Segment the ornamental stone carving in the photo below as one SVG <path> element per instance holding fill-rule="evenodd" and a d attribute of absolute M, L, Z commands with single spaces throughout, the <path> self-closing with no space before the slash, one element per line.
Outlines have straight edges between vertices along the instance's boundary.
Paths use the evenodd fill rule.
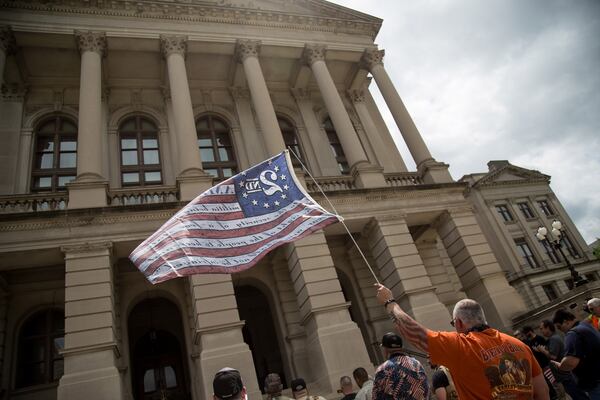
<path fill-rule="evenodd" d="M 369 49 L 371 50 L 365 50 L 362 57 L 361 62 L 361 66 L 366 69 L 370 70 L 376 65 L 383 65 L 383 59 L 385 54 L 385 50 Z"/>
<path fill-rule="evenodd" d="M 250 57 L 254 57 L 258 58 L 260 52 L 261 46 L 261 41 L 257 40 L 245 40 L 239 39 L 236 44 L 235 57 L 238 62 L 243 62 L 246 58 Z"/>
<path fill-rule="evenodd" d="M 0 96 L 3 101 L 11 101 L 22 102 L 27 94 L 29 87 L 27 84 L 10 83 L 12 84 L 3 84 L 0 89 Z"/>
<path fill-rule="evenodd" d="M 15 53 L 17 47 L 15 38 L 11 28 L 8 26 L 0 26 L 0 51 L 2 51 L 6 54 Z"/>
<path fill-rule="evenodd" d="M 250 92 L 248 88 L 242 87 L 231 87 L 230 86 L 229 91 L 231 95 L 234 100 L 247 99 L 251 98 L 250 97 Z"/>
<path fill-rule="evenodd" d="M 364 92 L 363 90 L 349 90 L 348 93 L 349 97 L 353 103 L 363 103 L 365 99 Z"/>
<path fill-rule="evenodd" d="M 310 100 L 310 90 L 309 90 L 305 88 L 293 88 L 292 87 L 291 92 L 293 96 L 298 102 L 302 101 L 306 101 Z"/>
<path fill-rule="evenodd" d="M 317 61 L 325 61 L 326 47 L 325 45 L 311 44 L 307 44 L 305 47 L 302 58 L 304 63 L 309 66 L 310 66 Z"/>
<path fill-rule="evenodd" d="M 171 36 L 161 35 L 160 37 L 161 51 L 165 59 L 172 54 L 179 54 L 185 57 L 187 49 L 187 37 L 183 36 Z"/>
<path fill-rule="evenodd" d="M 92 51 L 104 56 L 106 52 L 107 48 L 107 43 L 106 36 L 105 32 L 83 31 L 75 31 L 75 34 L 79 51 L 82 53 L 86 51 Z"/>

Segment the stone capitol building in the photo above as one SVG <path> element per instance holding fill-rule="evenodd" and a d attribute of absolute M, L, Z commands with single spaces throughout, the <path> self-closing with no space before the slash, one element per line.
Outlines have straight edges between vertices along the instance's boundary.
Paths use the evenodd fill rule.
<path fill-rule="evenodd" d="M 251 269 L 231 275 L 197 275 L 152 286 L 127 258 L 131 251 L 191 199 L 211 186 L 289 147 L 297 152 L 346 223 L 381 282 L 392 289 L 402 307 L 431 329 L 450 330 L 451 308 L 460 298 L 471 297 L 482 303 L 490 324 L 508 332 L 525 323 L 535 323 L 556 309 L 598 294 L 600 266 L 549 185 L 550 176 L 499 160 L 489 162 L 488 171 L 453 180 L 446 164 L 432 155 L 386 71 L 384 51 L 374 43 L 383 20 L 321 0 L 0 0 L 0 370 L 0 400 L 93 399 L 153 400 L 163 399 L 210 400 L 214 373 L 226 365 L 240 370 L 251 398 L 260 398 L 265 375 L 277 371 L 287 387 L 294 377 L 306 378 L 312 393 L 335 397 L 340 377 L 361 366 L 372 372 L 383 360 L 378 341 L 393 326 L 375 298 L 374 279 L 343 227 L 339 223 L 272 252 Z M 417 168 L 408 170 L 369 90 L 378 87 Z M 563 256 L 534 238 L 538 226 L 549 226 L 555 218 L 564 223 Z M 314 199 L 328 209 L 325 198 L 296 162 L 297 173 Z M 574 265 L 589 283 L 575 288 L 566 261 Z"/>

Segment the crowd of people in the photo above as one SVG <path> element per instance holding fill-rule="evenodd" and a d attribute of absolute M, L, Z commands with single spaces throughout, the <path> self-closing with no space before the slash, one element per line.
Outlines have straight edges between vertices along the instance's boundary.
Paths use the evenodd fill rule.
<path fill-rule="evenodd" d="M 600 334 L 598 322 L 600 315 L 600 299 L 594 298 L 586 302 L 590 316 L 579 322 L 573 313 L 564 309 L 556 310 L 552 320 L 543 320 L 538 327 L 539 335 L 532 326 L 524 326 L 511 337 L 489 326 L 481 305 L 470 299 L 461 300 L 455 305 L 451 322 L 456 332 L 442 332 L 429 330 L 413 319 L 398 305 L 389 289 L 378 284 L 377 300 L 385 307 L 399 334 L 390 332 L 383 336 L 381 344 L 386 360 L 377 368 L 372 378 L 364 368 L 356 368 L 352 375 L 359 390 L 355 391 L 351 376 L 341 376 L 339 392 L 343 400 L 423 400 L 434 398 L 439 400 L 470 399 L 482 400 L 497 399 L 533 399 L 553 400 L 566 399 L 566 395 L 575 400 L 600 400 Z M 244 400 L 248 397 L 239 370 L 225 368 L 216 373 L 213 383 L 214 400 Z M 264 391 L 270 400 L 292 400 L 282 395 L 283 385 L 280 376 L 274 373 L 267 376 L 264 383 Z M 320 396 L 310 394 L 305 379 L 297 378 L 290 383 L 292 394 L 295 400 L 326 400 Z M 402 337 L 429 356 L 429 361 L 433 374 L 430 382 L 422 364 L 405 350 Z"/>

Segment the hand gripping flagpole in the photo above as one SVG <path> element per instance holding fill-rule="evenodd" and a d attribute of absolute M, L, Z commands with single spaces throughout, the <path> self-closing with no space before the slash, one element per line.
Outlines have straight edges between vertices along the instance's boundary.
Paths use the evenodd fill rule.
<path fill-rule="evenodd" d="M 298 161 L 304 170 L 309 176 L 313 182 L 317 187 L 333 211 L 337 216 L 340 222 L 345 229 L 351 240 L 357 249 L 376 282 L 377 284 L 381 284 L 361 249 L 355 240 L 347 226 L 344 221 L 344 219 L 337 211 L 332 203 L 326 195 L 320 186 L 297 154 L 290 147 L 284 151 L 289 151 Z"/>

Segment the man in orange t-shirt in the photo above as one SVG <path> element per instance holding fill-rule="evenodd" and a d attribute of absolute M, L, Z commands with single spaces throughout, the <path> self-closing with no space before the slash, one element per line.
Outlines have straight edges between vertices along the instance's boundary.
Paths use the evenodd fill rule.
<path fill-rule="evenodd" d="M 455 305 L 451 322 L 457 332 L 439 332 L 431 331 L 421 325 L 404 312 L 396 302 L 390 290 L 382 285 L 378 285 L 377 299 L 386 309 L 401 334 L 414 345 L 429 354 L 432 363 L 446 365 L 452 372 L 455 386 L 460 399 L 475 399 L 479 400 L 502 399 L 520 400 L 531 399 L 549 400 L 548 388 L 540 367 L 529 347 L 520 341 L 488 326 L 482 308 L 476 301 L 468 299 L 462 300 Z"/>

